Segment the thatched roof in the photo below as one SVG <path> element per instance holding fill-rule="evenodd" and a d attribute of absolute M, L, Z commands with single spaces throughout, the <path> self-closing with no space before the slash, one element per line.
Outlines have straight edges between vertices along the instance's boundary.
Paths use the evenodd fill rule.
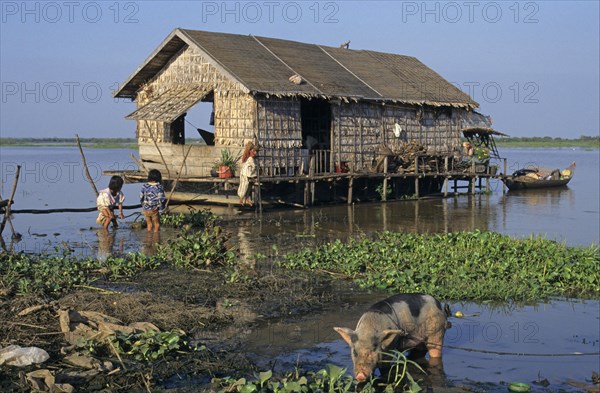
<path fill-rule="evenodd" d="M 348 100 L 368 100 L 423 105 L 465 107 L 471 109 L 479 105 L 466 94 L 419 61 L 413 57 L 362 50 L 354 50 L 269 38 L 179 29 L 175 29 L 151 55 L 114 94 L 115 97 L 135 98 L 140 86 L 154 77 L 178 51 L 187 46 L 193 46 L 203 54 L 209 62 L 227 77 L 241 85 L 248 93 L 281 96 L 299 96 L 333 98 Z"/>

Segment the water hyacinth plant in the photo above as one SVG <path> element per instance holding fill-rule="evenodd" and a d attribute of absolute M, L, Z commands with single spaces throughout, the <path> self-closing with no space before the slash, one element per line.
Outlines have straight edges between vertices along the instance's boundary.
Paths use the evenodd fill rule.
<path fill-rule="evenodd" d="M 313 249 L 307 249 L 287 255 L 280 260 L 280 266 L 295 269 L 323 269 L 342 274 L 356 281 L 362 288 L 374 288 L 398 292 L 421 292 L 448 299 L 466 300 L 535 301 L 555 296 L 590 298 L 600 298 L 600 274 L 597 268 L 600 261 L 597 245 L 586 247 L 568 247 L 564 244 L 538 237 L 518 239 L 496 233 L 476 231 L 434 235 L 385 232 L 377 234 L 374 239 L 354 239 L 345 243 L 338 240 Z"/>

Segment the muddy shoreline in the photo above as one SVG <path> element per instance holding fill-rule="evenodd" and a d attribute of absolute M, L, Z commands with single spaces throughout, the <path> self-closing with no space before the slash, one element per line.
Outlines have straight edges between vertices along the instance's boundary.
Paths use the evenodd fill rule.
<path fill-rule="evenodd" d="M 367 306 L 387 296 L 390 289 L 361 289 L 350 278 L 367 278 L 377 270 L 366 271 L 384 260 L 385 255 L 397 255 L 396 242 L 337 243 L 315 250 L 281 256 L 275 248 L 271 257 L 258 252 L 252 257 L 236 252 L 243 244 L 231 244 L 229 236 L 209 217 L 203 231 L 182 231 L 177 237 L 155 247 L 153 256 L 131 253 L 106 260 L 35 256 L 30 259 L 19 254 L 2 254 L 0 262 L 5 275 L 0 277 L 0 351 L 11 345 L 42 347 L 51 357 L 41 364 L 22 367 L 0 365 L 0 392 L 27 392 L 35 382 L 38 390 L 54 392 L 91 391 L 108 392 L 191 391 L 236 391 L 212 381 L 225 378 L 253 378 L 259 372 L 271 370 L 277 375 L 315 373 L 331 364 L 350 369 L 348 348 L 335 335 L 331 326 L 353 326 Z M 468 320 L 447 333 L 449 345 L 473 346 L 472 327 L 481 325 L 483 334 L 497 331 L 498 350 L 521 334 L 527 345 L 533 331 L 535 342 L 563 338 L 564 334 L 533 322 L 510 306 L 502 320 Z M 423 390 L 433 387 L 435 392 L 481 391 L 506 391 L 505 380 L 482 383 L 469 379 L 476 371 L 470 370 L 471 361 L 455 352 L 447 368 L 455 371 L 447 375 L 443 368 L 426 368 L 427 375 L 415 370 Z M 491 237 L 495 246 L 504 242 L 516 246 L 522 242 L 477 232 L 450 236 L 456 253 L 461 243 L 472 244 L 473 238 Z M 434 251 L 438 246 L 424 246 L 428 239 L 407 235 L 403 239 L 402 259 L 410 258 L 409 244 L 416 244 L 420 253 Z M 595 352 L 599 342 L 596 334 L 577 328 L 581 333 L 583 350 Z M 143 330 L 134 338 L 113 333 L 119 328 L 128 328 L 140 324 L 160 332 Z M 595 266 L 597 255 L 569 249 L 564 252 L 588 258 L 580 268 Z M 449 269 L 450 262 L 440 256 L 411 262 L 425 272 L 428 260 L 445 260 L 441 268 Z M 547 391 L 543 375 L 536 378 L 529 366 L 525 381 L 542 383 L 535 391 Z M 598 383 L 580 375 L 578 384 L 583 389 L 594 393 Z M 382 265 L 387 273 L 406 272 L 393 259 Z M 529 256 L 547 252 L 555 243 L 541 242 L 539 248 L 529 249 Z M 499 361 L 482 368 L 479 378 L 488 381 Z M 563 388 L 569 381 L 546 374 Z M 429 282 L 441 275 L 430 273 L 422 283 Z M 319 263 L 308 270 L 296 269 L 315 262 Z M 583 294 L 587 280 L 577 282 Z M 335 255 L 339 261 L 334 264 L 326 255 Z M 466 364 L 457 372 L 453 363 Z M 532 328 L 540 328 L 540 340 Z M 370 276 L 377 283 L 383 282 L 376 276 Z M 387 253 L 387 244 L 396 251 Z M 527 318 L 521 322 L 510 317 Z M 596 274 L 578 273 L 595 278 Z M 597 310 L 594 305 L 585 312 Z M 473 273 L 475 266 L 464 272 Z M 389 233 L 381 239 L 391 239 Z M 465 312 L 476 316 L 480 312 Z"/>
<path fill-rule="evenodd" d="M 81 288 L 55 300 L 23 296 L 0 301 L 0 319 L 3 327 L 0 339 L 0 348 L 13 344 L 42 347 L 50 354 L 50 359 L 43 364 L 19 368 L 0 366 L 0 392 L 28 391 L 25 374 L 37 368 L 49 368 L 59 382 L 72 384 L 78 391 L 148 391 L 147 384 L 151 383 L 152 391 L 169 389 L 197 391 L 198 386 L 208 384 L 212 377 L 231 375 L 251 375 L 255 368 L 254 364 L 239 348 L 258 322 L 291 318 L 320 311 L 324 307 L 340 300 L 340 295 L 353 288 L 349 282 L 335 281 L 325 274 L 291 272 L 266 268 L 249 271 L 243 282 L 228 283 L 229 270 L 218 268 L 211 271 L 191 271 L 164 269 L 140 273 L 133 281 L 109 282 L 98 282 L 93 286 L 99 289 Z M 192 341 L 207 347 L 204 353 L 183 353 L 149 365 L 142 362 L 125 363 L 121 370 L 110 375 L 92 370 L 77 370 L 63 361 L 64 355 L 75 350 L 69 347 L 61 333 L 57 314 L 58 310 L 94 311 L 116 318 L 125 325 L 141 321 L 153 323 L 162 331 L 183 330 Z M 22 315 L 18 315 L 32 306 L 41 306 L 39 310 Z M 110 360 L 117 366 L 120 362 L 113 356 Z"/>

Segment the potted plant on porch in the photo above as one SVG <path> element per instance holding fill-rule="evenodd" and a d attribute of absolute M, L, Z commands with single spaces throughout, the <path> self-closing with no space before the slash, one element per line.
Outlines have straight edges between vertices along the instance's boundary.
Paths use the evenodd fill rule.
<path fill-rule="evenodd" d="M 239 154 L 235 156 L 227 149 L 223 149 L 221 152 L 221 158 L 215 162 L 215 167 L 219 178 L 230 178 L 234 175 L 237 170 L 238 166 L 238 162 L 240 158 Z"/>

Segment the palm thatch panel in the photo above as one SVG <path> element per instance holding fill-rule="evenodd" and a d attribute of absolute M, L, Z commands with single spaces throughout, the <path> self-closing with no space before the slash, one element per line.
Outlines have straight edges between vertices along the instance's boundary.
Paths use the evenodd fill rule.
<path fill-rule="evenodd" d="M 252 141 L 256 132 L 256 103 L 253 98 L 249 94 L 238 91 L 216 91 L 215 96 L 215 146 L 232 146 L 243 147 L 247 141 Z"/>
<path fill-rule="evenodd" d="M 157 142 L 167 142 L 171 140 L 169 123 L 211 92 L 216 91 L 228 92 L 228 94 L 239 92 L 241 88 L 239 84 L 227 78 L 215 68 L 196 47 L 185 46 L 171 57 L 163 68 L 150 79 L 144 82 L 137 91 L 137 111 L 130 116 L 144 121 L 138 121 L 137 136 L 141 143 L 149 143 L 155 138 Z M 149 105 L 148 110 L 143 109 Z"/>

